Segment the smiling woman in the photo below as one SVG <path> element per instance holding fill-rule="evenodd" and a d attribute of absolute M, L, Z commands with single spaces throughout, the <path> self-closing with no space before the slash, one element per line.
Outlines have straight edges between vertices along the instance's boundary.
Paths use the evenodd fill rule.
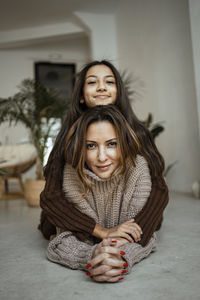
<path fill-rule="evenodd" d="M 99 66 L 94 66 L 89 69 L 86 74 L 86 78 L 83 91 L 84 91 L 84 101 L 82 98 L 82 103 L 85 102 L 85 104 L 89 107 L 93 107 L 97 105 L 102 105 L 113 104 L 116 100 L 117 93 L 117 89 L 114 75 L 111 69 L 108 67 L 104 65 L 97 65 Z"/>
<path fill-rule="evenodd" d="M 134 166 L 135 164 L 135 159 L 138 153 L 140 153 L 140 144 L 136 134 L 115 106 L 111 105 L 102 106 L 96 106 L 89 109 L 77 120 L 71 128 L 66 139 L 66 143 L 65 158 L 66 162 L 76 169 L 79 176 L 81 178 L 87 192 L 89 185 L 83 169 L 85 165 L 98 176 L 102 179 L 106 179 L 118 174 L 123 173 L 126 167 L 126 160 L 129 156 Z"/>
<path fill-rule="evenodd" d="M 120 161 L 120 156 L 118 144 L 118 140 L 116 131 L 114 127 L 111 123 L 107 121 L 93 123 L 87 128 L 86 143 L 87 147 L 86 154 L 86 163 L 90 170 L 91 170 L 97 175 L 101 178 L 108 178 L 112 175 L 119 165 Z"/>
<path fill-rule="evenodd" d="M 83 269 L 92 268 L 86 273 L 92 276 L 95 281 L 108 281 L 115 282 L 122 279 L 121 274 L 127 273 L 131 268 L 134 263 L 138 262 L 155 250 L 155 233 L 152 237 L 149 243 L 144 247 L 133 242 L 137 242 L 141 239 L 142 229 L 132 220 L 135 216 L 144 206 L 150 193 L 151 187 L 151 179 L 149 169 L 146 161 L 140 154 L 140 149 L 139 142 L 134 132 L 130 127 L 125 119 L 115 106 L 111 105 L 105 106 L 96 106 L 87 110 L 75 123 L 72 127 L 67 137 L 66 148 L 66 163 L 64 171 L 63 189 L 69 201 L 73 203 L 77 209 L 86 215 L 94 218 L 97 223 L 106 228 L 108 238 L 101 243 L 95 242 L 92 237 L 81 242 L 76 239 L 70 231 L 57 228 L 58 235 L 50 242 L 47 253 L 48 258 L 54 262 L 60 263 L 74 269 Z M 107 269 L 108 273 L 103 275 L 99 267 Z M 76 249 L 76 253 L 69 252 L 69 247 Z M 81 251 L 84 246 L 84 252 Z M 108 260 L 107 264 L 104 260 Z"/>

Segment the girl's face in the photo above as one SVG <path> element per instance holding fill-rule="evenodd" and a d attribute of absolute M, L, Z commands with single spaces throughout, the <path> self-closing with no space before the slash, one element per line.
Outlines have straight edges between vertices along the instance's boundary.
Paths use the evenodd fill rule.
<path fill-rule="evenodd" d="M 103 179 L 110 178 L 113 173 L 118 167 L 120 164 L 120 156 L 119 143 L 116 131 L 114 126 L 108 121 L 101 121 L 90 124 L 87 130 L 86 137 L 86 163 L 89 169 L 95 173 L 98 176 Z"/>
<path fill-rule="evenodd" d="M 85 104 L 89 107 L 93 107 L 97 105 L 103 105 L 114 104 L 116 100 L 117 96 L 117 90 L 116 83 L 114 75 L 112 71 L 108 66 L 104 65 L 95 65 L 88 70 L 86 74 L 84 86 L 83 91 Z"/>

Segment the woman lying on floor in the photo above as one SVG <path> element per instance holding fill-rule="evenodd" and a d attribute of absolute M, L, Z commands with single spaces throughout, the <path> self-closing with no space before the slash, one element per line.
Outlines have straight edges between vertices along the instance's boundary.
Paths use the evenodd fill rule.
<path fill-rule="evenodd" d="M 151 178 L 149 168 L 146 159 L 141 155 L 139 139 L 124 117 L 114 105 L 98 106 L 88 109 L 72 126 L 67 137 L 65 154 L 66 160 L 63 177 L 63 189 L 68 200 L 80 211 L 90 217 L 107 230 L 107 237 L 101 241 L 92 236 L 81 242 L 72 232 L 57 228 L 57 235 L 49 244 L 47 252 L 48 259 L 73 269 L 79 269 L 86 270 L 88 275 L 95 281 L 116 282 L 124 278 L 122 274 L 128 274 L 133 265 L 149 255 L 155 249 L 156 237 L 154 232 L 145 248 L 139 244 L 142 234 L 141 228 L 134 222 L 134 218 L 143 208 L 151 191 Z M 148 155 L 151 156 L 151 148 Z"/>

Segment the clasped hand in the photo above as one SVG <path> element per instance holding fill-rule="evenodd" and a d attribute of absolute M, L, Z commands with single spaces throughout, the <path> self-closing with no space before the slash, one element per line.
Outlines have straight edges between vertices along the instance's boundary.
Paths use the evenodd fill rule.
<path fill-rule="evenodd" d="M 123 279 L 123 274 L 124 276 L 127 272 L 126 268 L 128 267 L 128 263 L 124 260 L 123 255 L 125 255 L 125 252 L 120 250 L 120 247 L 125 244 L 130 242 L 139 241 L 142 233 L 140 226 L 135 223 L 133 219 L 126 222 L 116 226 L 110 229 L 106 229 L 106 238 L 103 238 L 102 242 L 98 244 L 94 252 L 93 259 L 88 263 L 87 268 L 88 270 L 87 275 L 91 277 L 94 281 L 103 282 L 117 282 Z"/>

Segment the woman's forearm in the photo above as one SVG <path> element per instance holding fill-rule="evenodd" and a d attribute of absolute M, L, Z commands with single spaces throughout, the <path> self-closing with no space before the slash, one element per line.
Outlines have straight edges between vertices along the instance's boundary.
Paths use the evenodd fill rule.
<path fill-rule="evenodd" d="M 41 220 L 39 228 L 47 239 L 51 235 L 53 230 L 53 226 L 72 231 L 81 239 L 85 238 L 86 236 L 91 235 L 94 229 L 96 222 L 90 217 L 85 215 L 75 208 L 73 204 L 69 202 L 65 196 L 59 181 L 53 167 L 47 177 L 45 187 L 40 197 L 40 205 L 43 210 L 43 214 Z M 46 226 L 47 223 L 50 226 Z"/>
<path fill-rule="evenodd" d="M 132 242 L 134 241 L 138 242 L 140 239 L 142 232 L 140 228 L 134 221 L 134 219 L 132 219 L 130 220 L 125 222 L 121 224 L 115 226 L 111 228 L 105 228 L 98 224 L 96 224 L 93 232 L 92 235 L 98 238 L 103 239 L 110 237 L 111 238 L 123 238 L 127 240 L 128 242 Z"/>
<path fill-rule="evenodd" d="M 154 235 L 150 240 L 148 244 L 144 247 L 137 243 L 127 243 L 119 248 L 125 252 L 125 253 L 123 256 L 124 260 L 127 262 L 128 266 L 127 270 L 129 273 L 133 265 L 139 262 L 146 257 L 152 252 L 156 250 L 156 236 Z"/>
<path fill-rule="evenodd" d="M 49 244 L 47 250 L 47 258 L 52 261 L 56 263 L 58 263 L 68 267 L 72 269 L 79 269 L 86 270 L 86 267 L 89 261 L 91 261 L 93 257 L 93 252 L 95 251 L 96 245 L 90 245 L 79 240 L 70 232 L 67 231 L 62 233 L 53 239 Z"/>
<path fill-rule="evenodd" d="M 163 184 L 161 185 L 155 180 L 152 181 L 152 189 L 149 197 L 145 205 L 141 211 L 134 217 L 135 221 L 141 228 L 143 232 L 141 239 L 139 243 L 144 247 L 148 243 L 152 236 L 155 231 L 156 231 L 162 220 L 162 218 L 163 212 L 169 201 L 168 188 L 163 178 Z"/>
<path fill-rule="evenodd" d="M 92 233 L 92 235 L 100 239 L 103 239 L 107 237 L 108 233 L 108 229 L 105 228 L 98 224 L 96 224 Z"/>

